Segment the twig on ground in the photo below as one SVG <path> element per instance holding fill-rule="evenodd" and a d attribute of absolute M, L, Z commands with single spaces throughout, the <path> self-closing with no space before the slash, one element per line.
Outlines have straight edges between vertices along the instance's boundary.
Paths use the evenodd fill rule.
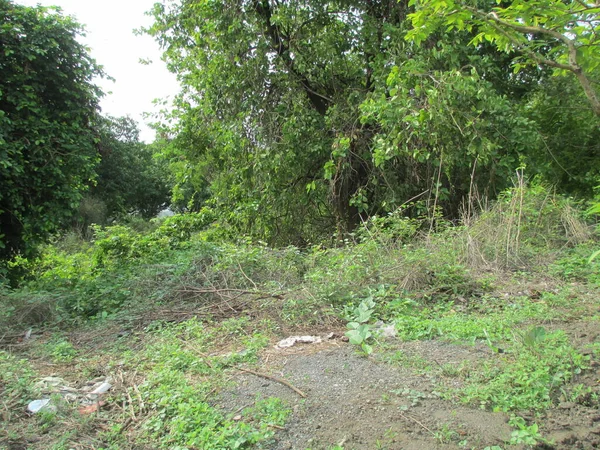
<path fill-rule="evenodd" d="M 284 385 L 288 387 L 299 395 L 303 398 L 306 398 L 306 394 L 294 386 L 290 383 L 283 379 L 266 374 L 243 368 L 238 368 L 236 369 L 242 372 L 246 372 L 254 375 L 260 377 L 274 381 Z"/>
<path fill-rule="evenodd" d="M 125 391 L 127 398 L 129 402 L 129 411 L 132 419 L 137 422 L 137 418 L 133 407 L 133 400 L 129 393 L 128 389 L 126 387 Z"/>
<path fill-rule="evenodd" d="M 400 411 L 400 415 L 404 418 L 410 420 L 411 420 L 433 435 L 434 437 L 435 435 L 435 433 L 430 429 L 422 423 L 413 417 L 406 415 L 401 412 Z"/>
<path fill-rule="evenodd" d="M 123 433 L 133 422 L 133 419 L 130 417 L 128 417 L 125 421 L 120 430 L 119 429 L 119 433 Z"/>
<path fill-rule="evenodd" d="M 145 408 L 145 404 L 142 397 L 137 385 L 133 384 L 133 388 L 136 393 L 137 397 L 138 397 L 139 403 L 140 412 L 144 412 Z"/>
<path fill-rule="evenodd" d="M 256 402 L 252 402 L 239 408 L 231 414 L 233 415 L 231 416 L 235 416 L 241 412 L 245 409 L 249 407 L 254 405 L 255 403 Z"/>

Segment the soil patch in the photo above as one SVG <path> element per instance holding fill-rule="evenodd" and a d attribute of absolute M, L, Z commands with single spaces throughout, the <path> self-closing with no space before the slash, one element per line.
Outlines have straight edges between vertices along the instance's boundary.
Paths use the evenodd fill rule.
<path fill-rule="evenodd" d="M 346 449 L 454 449 L 500 445 L 510 439 L 511 430 L 506 414 L 488 412 L 457 405 L 439 398 L 432 375 L 403 367 L 397 367 L 357 355 L 350 345 L 341 344 L 337 346 L 327 346 L 316 353 L 313 345 L 309 353 L 298 353 L 277 357 L 270 356 L 268 365 L 260 369 L 286 379 L 308 395 L 305 400 L 282 384 L 248 374 L 240 375 L 237 386 L 221 395 L 220 404 L 227 411 L 234 411 L 260 398 L 280 397 L 292 408 L 292 414 L 284 430 L 278 431 L 275 439 L 269 447 L 275 450 L 300 449 L 328 449 L 340 444 Z M 468 352 L 462 347 L 431 341 L 427 344 L 443 355 L 454 349 L 459 360 Z"/>

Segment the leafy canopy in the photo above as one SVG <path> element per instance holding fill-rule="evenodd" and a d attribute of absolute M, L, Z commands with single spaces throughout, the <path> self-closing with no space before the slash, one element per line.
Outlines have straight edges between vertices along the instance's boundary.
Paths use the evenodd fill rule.
<path fill-rule="evenodd" d="M 237 230 L 271 242 L 303 244 L 354 229 L 365 217 L 390 212 L 414 197 L 439 204 L 447 214 L 456 214 L 462 197 L 473 189 L 492 194 L 508 186 L 522 149 L 539 145 L 533 134 L 535 127 L 514 104 L 537 84 L 542 75 L 530 71 L 516 81 L 509 72 L 508 57 L 490 48 L 469 46 L 470 34 L 443 33 L 419 48 L 403 39 L 410 27 L 408 2 L 313 0 L 309 1 L 241 0 L 191 1 L 157 3 L 153 8 L 154 24 L 148 31 L 165 49 L 164 57 L 181 82 L 182 91 L 163 131 L 168 143 L 164 150 L 177 179 L 176 195 L 195 208 L 199 199 L 207 198 Z"/>
<path fill-rule="evenodd" d="M 93 77 L 104 74 L 77 39 L 83 28 L 71 18 L 63 16 L 59 10 L 41 7 L 24 7 L 7 0 L 0 0 L 0 123 L 0 177 L 2 188 L 0 192 L 0 260 L 20 252 L 28 253 L 42 240 L 68 220 L 76 209 L 94 174 L 98 158 L 96 147 L 97 135 L 92 127 L 97 116 L 100 91 L 92 82 Z"/>
<path fill-rule="evenodd" d="M 168 177 L 167 173 L 153 156 L 153 147 L 140 141 L 138 127 L 134 120 L 128 117 L 104 117 L 100 120 L 98 128 L 100 136 L 99 144 L 101 160 L 96 170 L 98 177 L 95 185 L 90 189 L 89 197 L 101 200 L 105 209 L 106 218 L 118 218 L 130 214 L 138 214 L 147 219 L 156 215 L 160 209 L 168 203 L 170 190 L 166 181 Z"/>
<path fill-rule="evenodd" d="M 414 28 L 405 36 L 419 45 L 432 33 L 440 28 L 475 33 L 471 43 L 476 46 L 488 41 L 501 51 L 509 53 L 518 52 L 519 56 L 515 58 L 514 71 L 518 72 L 525 65 L 537 65 L 548 66 L 560 72 L 570 72 L 577 78 L 595 114 L 600 117 L 600 100 L 596 84 L 600 62 L 600 41 L 597 30 L 600 19 L 600 7 L 597 2 L 574 0 L 519 0 L 508 2 L 496 1 L 496 5 L 479 1 L 465 0 L 411 0 L 410 4 L 417 9 L 410 17 Z"/>

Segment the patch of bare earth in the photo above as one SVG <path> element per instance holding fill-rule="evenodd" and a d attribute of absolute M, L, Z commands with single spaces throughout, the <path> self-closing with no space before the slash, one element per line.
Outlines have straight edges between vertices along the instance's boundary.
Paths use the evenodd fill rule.
<path fill-rule="evenodd" d="M 323 344 L 319 352 L 317 344 L 304 347 L 306 351 L 290 353 L 273 351 L 265 358 L 262 370 L 290 382 L 307 396 L 303 398 L 283 384 L 249 374 L 239 376 L 237 386 L 221 396 L 220 403 L 225 410 L 233 411 L 254 402 L 256 398 L 278 397 L 284 400 L 293 411 L 284 430 L 279 430 L 269 448 L 276 450 L 295 449 L 329 449 L 338 444 L 347 449 L 455 449 L 500 445 L 509 440 L 511 431 L 507 415 L 462 406 L 440 399 L 436 392 L 434 376 L 414 369 L 394 366 L 357 355 L 353 347 L 348 344 Z M 464 358 L 477 358 L 486 356 L 477 349 L 456 346 L 430 340 L 427 345 L 443 363 L 458 362 Z"/>
<path fill-rule="evenodd" d="M 401 357 L 397 364 L 390 364 L 358 355 L 353 346 L 339 341 L 327 341 L 323 344 L 298 346 L 285 350 L 270 350 L 263 358 L 260 371 L 286 380 L 307 395 L 303 398 L 282 383 L 248 374 L 239 375 L 237 386 L 221 395 L 220 404 L 227 411 L 234 411 L 252 404 L 257 398 L 278 397 L 288 404 L 292 412 L 284 430 L 277 430 L 275 438 L 266 448 L 276 450 L 299 449 L 331 449 L 337 444 L 346 449 L 435 449 L 482 448 L 495 445 L 504 447 L 512 435 L 507 414 L 490 412 L 441 399 L 436 390 L 441 385 L 459 389 L 464 382 L 460 372 L 462 366 L 471 367 L 496 356 L 485 345 L 463 346 L 435 340 L 428 341 L 396 342 L 391 344 Z M 516 413 L 540 426 L 541 433 L 552 444 L 543 444 L 538 448 L 571 449 L 600 449 L 600 382 L 599 363 L 595 361 L 591 345 L 600 342 L 600 321 L 588 317 L 545 325 L 548 329 L 564 331 L 578 350 L 591 358 L 590 369 L 579 375 L 564 390 L 564 395 L 571 395 L 576 390 L 587 391 L 572 401 L 561 400 L 555 408 L 535 414 L 525 410 Z"/>

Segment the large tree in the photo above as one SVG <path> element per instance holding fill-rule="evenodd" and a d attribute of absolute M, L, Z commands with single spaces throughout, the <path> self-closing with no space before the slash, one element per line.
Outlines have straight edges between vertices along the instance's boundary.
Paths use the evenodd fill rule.
<path fill-rule="evenodd" d="M 509 72 L 510 59 L 488 46 L 468 46 L 473 35 L 441 32 L 419 47 L 404 40 L 411 23 L 406 19 L 411 11 L 407 1 L 385 0 L 185 0 L 154 5 L 155 24 L 149 31 L 164 47 L 166 61 L 182 82 L 182 92 L 175 107 L 170 155 L 182 181 L 196 180 L 198 191 L 209 185 L 213 203 L 240 229 L 273 241 L 301 243 L 331 234 L 332 230 L 349 231 L 367 215 L 390 211 L 414 197 L 441 206 L 449 213 L 456 213 L 461 197 L 476 188 L 490 192 L 506 187 L 513 169 L 519 165 L 520 149 L 535 145 L 532 123 L 514 105 L 544 74 L 524 72 L 518 79 Z"/>
<path fill-rule="evenodd" d="M 83 193 L 94 176 L 94 169 L 98 160 L 97 143 L 98 137 L 93 127 L 98 111 L 98 99 L 101 93 L 93 82 L 93 77 L 102 75 L 102 71 L 90 57 L 87 50 L 77 39 L 83 29 L 72 18 L 63 16 L 59 10 L 39 6 L 34 8 L 17 5 L 8 0 L 0 0 L 0 258 L 6 258 L 19 252 L 28 253 L 35 245 L 68 220 L 79 204 Z"/>

